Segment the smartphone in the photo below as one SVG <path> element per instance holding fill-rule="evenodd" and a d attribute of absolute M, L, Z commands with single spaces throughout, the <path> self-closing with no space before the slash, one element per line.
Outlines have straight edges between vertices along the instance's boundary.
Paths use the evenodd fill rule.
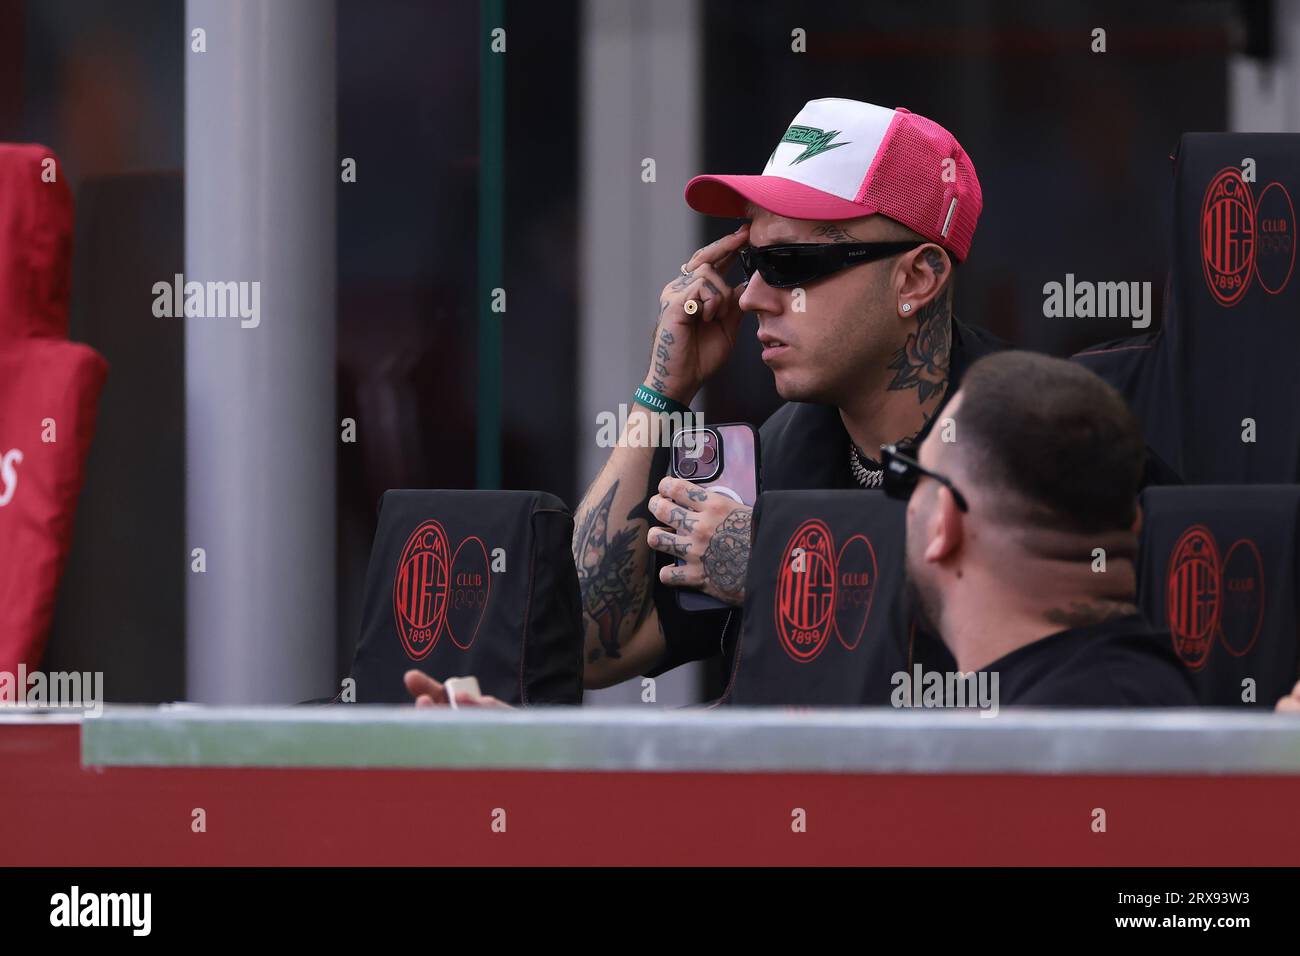
<path fill-rule="evenodd" d="M 674 434 L 669 470 L 671 476 L 691 481 L 713 492 L 725 495 L 740 503 L 751 507 L 755 504 L 759 491 L 759 445 L 757 432 L 750 424 L 732 423 L 679 430 Z M 677 603 L 685 611 L 724 609 L 730 606 L 698 590 L 682 588 L 677 591 Z"/>

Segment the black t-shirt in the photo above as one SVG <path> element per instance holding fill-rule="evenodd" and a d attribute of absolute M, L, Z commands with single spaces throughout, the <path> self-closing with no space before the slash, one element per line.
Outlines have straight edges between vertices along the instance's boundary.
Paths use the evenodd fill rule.
<path fill-rule="evenodd" d="M 1197 706 L 1194 688 L 1184 665 L 1173 653 L 1168 635 L 1153 631 L 1141 615 L 1135 614 L 1100 623 L 1059 632 L 1017 649 L 982 669 L 998 673 L 998 706 L 1083 707 L 1180 707 Z"/>
<path fill-rule="evenodd" d="M 859 487 L 849 468 L 849 437 L 837 408 L 826 405 L 790 402 L 780 407 L 764 424 L 759 431 L 760 490 L 791 490 L 852 489 Z M 740 609 L 685 612 L 676 603 L 676 590 L 656 581 L 654 599 L 666 641 L 665 655 L 648 675 L 653 676 L 690 661 L 723 655 L 725 671 L 729 675 L 742 617 Z M 1009 347 L 987 332 L 954 318 L 949 371 L 949 383 L 940 410 L 958 389 L 965 371 L 977 358 Z M 898 621 L 900 660 L 890 664 L 891 670 L 909 666 L 912 658 L 936 669 L 947 669 L 951 658 L 935 638 L 919 633 L 909 648 L 907 621 Z M 658 555 L 658 567 L 673 560 L 670 556 Z M 916 438 L 923 441 L 929 425 Z M 939 419 L 938 408 L 928 424 Z M 883 687 L 889 687 L 887 675 Z"/>

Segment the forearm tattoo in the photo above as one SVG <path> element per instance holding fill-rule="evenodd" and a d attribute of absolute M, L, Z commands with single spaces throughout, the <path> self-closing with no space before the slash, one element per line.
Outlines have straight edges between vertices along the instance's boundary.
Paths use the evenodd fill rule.
<path fill-rule="evenodd" d="M 588 649 L 588 663 L 598 659 L 602 652 L 612 658 L 620 658 L 620 649 L 644 618 L 649 605 L 646 575 L 639 573 L 635 544 L 646 528 L 641 522 L 632 522 L 609 536 L 609 515 L 619 484 L 616 480 L 597 505 L 579 516 L 573 542 L 573 550 L 585 620 L 599 641 L 599 646 Z"/>
<path fill-rule="evenodd" d="M 743 597 L 745 577 L 750 553 L 752 511 L 747 508 L 738 508 L 730 513 L 716 529 L 701 560 L 705 577 L 717 594 L 730 603 L 739 603 Z"/>
<path fill-rule="evenodd" d="M 671 357 L 669 349 L 675 342 L 675 338 L 668 329 L 657 329 L 654 339 L 653 368 L 651 387 L 659 391 L 665 390 L 666 386 L 665 381 L 669 375 L 667 365 Z"/>
<path fill-rule="evenodd" d="M 888 386 L 889 390 L 917 389 L 918 400 L 922 405 L 932 397 L 942 395 L 948 381 L 951 343 L 951 300 L 949 283 L 928 303 L 919 309 L 916 316 L 916 330 L 909 334 L 903 347 L 896 352 L 887 367 L 896 373 Z M 943 257 L 934 249 L 927 249 L 925 253 L 927 260 L 936 274 L 942 275 L 946 269 Z"/>

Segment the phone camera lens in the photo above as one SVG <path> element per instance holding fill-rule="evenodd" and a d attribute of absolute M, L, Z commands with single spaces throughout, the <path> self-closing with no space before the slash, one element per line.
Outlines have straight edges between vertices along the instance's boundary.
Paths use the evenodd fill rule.
<path fill-rule="evenodd" d="M 695 476 L 699 469 L 699 464 L 697 460 L 693 458 L 681 458 L 678 464 L 678 470 L 682 477 L 691 478 Z"/>

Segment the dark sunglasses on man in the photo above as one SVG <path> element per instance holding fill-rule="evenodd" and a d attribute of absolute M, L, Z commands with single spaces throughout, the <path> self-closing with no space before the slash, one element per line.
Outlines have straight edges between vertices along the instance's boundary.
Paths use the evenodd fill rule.
<path fill-rule="evenodd" d="M 914 241 L 893 241 L 889 242 L 857 243 L 786 244 L 741 248 L 739 256 L 747 280 L 757 271 L 768 285 L 774 288 L 788 288 L 807 284 L 853 266 L 863 264 L 915 249 L 926 243 Z"/>
<path fill-rule="evenodd" d="M 960 511 L 965 512 L 969 511 L 967 501 L 947 477 L 925 468 L 912 456 L 899 450 L 895 444 L 881 445 L 883 477 L 882 487 L 886 496 L 907 502 L 922 476 L 929 477 L 945 486 L 951 493 Z"/>

